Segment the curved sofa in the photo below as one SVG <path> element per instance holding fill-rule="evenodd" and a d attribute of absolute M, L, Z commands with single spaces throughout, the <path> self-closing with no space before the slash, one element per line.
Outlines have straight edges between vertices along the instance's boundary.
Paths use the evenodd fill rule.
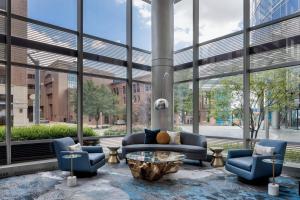
<path fill-rule="evenodd" d="M 128 135 L 123 138 L 122 145 L 122 155 L 124 159 L 127 153 L 141 151 L 168 151 L 179 152 L 185 154 L 187 159 L 196 160 L 201 161 L 206 160 L 207 154 L 207 144 L 206 137 L 198 134 L 189 133 L 185 132 L 180 133 L 181 144 L 144 144 L 145 134 L 143 133 L 136 133 Z"/>

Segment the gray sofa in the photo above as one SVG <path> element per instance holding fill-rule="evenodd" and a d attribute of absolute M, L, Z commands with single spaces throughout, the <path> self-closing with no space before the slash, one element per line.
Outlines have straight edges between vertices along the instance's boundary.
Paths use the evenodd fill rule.
<path fill-rule="evenodd" d="M 144 144 L 145 134 L 143 133 L 136 133 L 128 135 L 123 138 L 122 145 L 122 155 L 124 159 L 127 153 L 139 151 L 169 151 L 180 152 L 184 154 L 185 154 L 187 159 L 196 160 L 200 161 L 200 164 L 202 163 L 201 161 L 206 160 L 207 154 L 207 142 L 205 136 L 204 136 L 197 134 L 189 133 L 185 132 L 181 132 L 180 136 L 181 140 L 181 144 L 180 145 L 172 144 Z"/>

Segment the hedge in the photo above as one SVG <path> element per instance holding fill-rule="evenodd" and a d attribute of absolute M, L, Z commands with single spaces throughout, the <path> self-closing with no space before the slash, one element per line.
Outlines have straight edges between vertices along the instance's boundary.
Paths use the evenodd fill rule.
<path fill-rule="evenodd" d="M 77 127 L 75 126 L 59 125 L 32 125 L 34 126 L 22 127 L 13 127 L 12 130 L 12 140 L 15 141 L 29 140 L 50 139 L 59 138 L 68 136 L 72 137 L 76 137 L 77 135 Z M 93 129 L 84 126 L 83 131 L 83 135 L 86 136 L 95 136 L 96 134 Z M 5 139 L 5 127 L 0 127 L 0 142 L 4 141 Z"/>

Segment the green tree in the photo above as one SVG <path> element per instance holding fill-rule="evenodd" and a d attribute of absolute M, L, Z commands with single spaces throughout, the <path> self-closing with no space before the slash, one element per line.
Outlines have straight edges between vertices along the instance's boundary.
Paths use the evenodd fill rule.
<path fill-rule="evenodd" d="M 189 88 L 189 83 L 182 83 L 180 84 L 176 84 L 174 87 L 174 112 L 177 113 L 181 113 L 182 118 L 182 122 L 186 121 L 185 120 L 186 115 L 191 114 L 192 114 L 193 104 L 192 106 L 193 101 L 192 103 L 193 94 L 192 89 Z"/>
<path fill-rule="evenodd" d="M 96 122 L 96 128 L 99 128 L 99 122 L 101 114 L 106 115 L 113 115 L 118 114 L 118 110 L 116 106 L 117 98 L 112 92 L 111 89 L 104 85 L 100 85 L 100 86 L 94 84 L 94 82 L 90 80 L 88 80 L 83 83 L 83 114 L 90 116 L 93 116 Z M 72 102 L 74 103 L 75 107 L 75 111 L 77 110 L 76 107 L 77 103 L 77 95 L 78 94 L 74 93 Z"/>
<path fill-rule="evenodd" d="M 250 135 L 251 139 L 257 138 L 258 134 L 266 115 L 266 111 L 277 111 L 281 112 L 281 118 L 284 118 L 288 109 L 293 109 L 295 105 L 294 101 L 299 93 L 299 75 L 296 75 L 287 69 L 277 69 L 275 70 L 267 71 L 251 74 L 250 79 L 250 105 L 249 109 L 250 113 Z M 220 117 L 227 118 L 231 114 L 236 117 L 242 119 L 243 115 L 243 85 L 242 76 L 237 76 L 233 77 L 223 78 L 216 86 L 211 89 L 212 114 L 215 118 Z M 236 124 L 240 126 L 243 124 Z"/>

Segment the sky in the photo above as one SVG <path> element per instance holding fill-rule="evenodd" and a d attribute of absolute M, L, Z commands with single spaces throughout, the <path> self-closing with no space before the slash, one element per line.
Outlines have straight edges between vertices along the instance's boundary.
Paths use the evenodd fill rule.
<path fill-rule="evenodd" d="M 126 0 L 84 0 L 84 32 L 93 35 L 110 40 L 123 43 L 126 43 Z M 199 41 L 201 42 L 234 32 L 242 29 L 243 5 L 241 0 L 199 0 Z M 28 17 L 75 30 L 77 25 L 76 20 L 76 0 L 28 0 Z M 133 46 L 151 51 L 151 6 L 141 0 L 133 0 Z M 183 0 L 174 6 L 174 49 L 177 50 L 192 45 L 192 35 L 193 31 L 192 24 L 192 4 L 193 0 Z"/>

